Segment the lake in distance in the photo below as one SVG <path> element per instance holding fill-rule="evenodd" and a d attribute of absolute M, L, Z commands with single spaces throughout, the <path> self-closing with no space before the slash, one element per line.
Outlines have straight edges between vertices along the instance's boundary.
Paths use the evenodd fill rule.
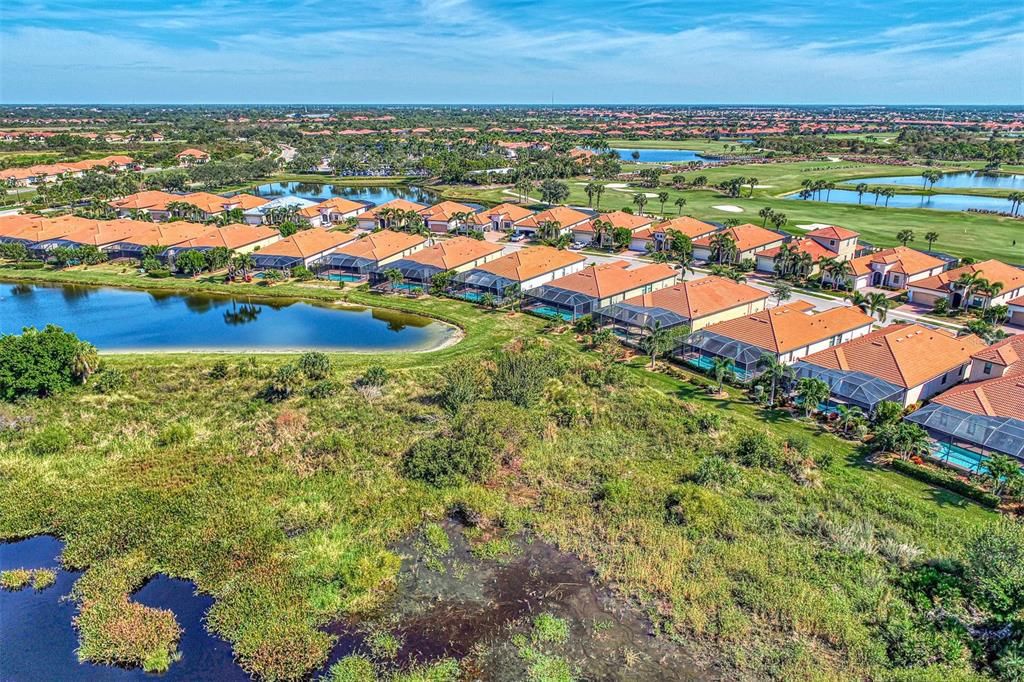
<path fill-rule="evenodd" d="M 258 186 L 251 192 L 256 195 L 271 199 L 284 196 L 294 196 L 318 202 L 337 197 L 379 205 L 399 198 L 430 205 L 438 199 L 434 193 L 417 187 L 401 185 L 395 186 L 362 186 L 301 182 L 269 182 Z"/>

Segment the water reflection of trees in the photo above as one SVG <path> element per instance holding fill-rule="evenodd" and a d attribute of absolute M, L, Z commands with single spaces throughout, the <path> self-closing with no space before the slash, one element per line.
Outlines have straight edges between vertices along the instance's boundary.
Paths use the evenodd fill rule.
<path fill-rule="evenodd" d="M 407 327 L 421 328 L 429 326 L 432 322 L 429 318 L 381 309 L 372 309 L 372 315 L 373 319 L 379 320 L 387 323 L 388 329 L 394 332 L 399 332 L 403 330 Z"/>
<path fill-rule="evenodd" d="M 92 288 L 77 286 L 63 286 L 61 289 L 61 294 L 65 301 L 71 303 L 88 298 L 93 292 Z"/>
<path fill-rule="evenodd" d="M 251 303 L 244 303 L 239 305 L 236 301 L 232 300 L 231 309 L 223 313 L 224 320 L 226 324 L 234 326 L 247 324 L 256 321 L 263 309 L 259 306 Z"/>
<path fill-rule="evenodd" d="M 16 284 L 11 287 L 10 292 L 11 296 L 28 296 L 34 293 L 34 287 L 30 285 L 26 284 Z"/>

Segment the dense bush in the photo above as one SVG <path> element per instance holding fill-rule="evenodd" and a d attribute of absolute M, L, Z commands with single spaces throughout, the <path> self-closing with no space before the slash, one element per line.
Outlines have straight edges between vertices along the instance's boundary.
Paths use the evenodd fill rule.
<path fill-rule="evenodd" d="M 546 380 L 560 373 L 560 363 L 554 352 L 538 347 L 503 351 L 497 358 L 496 369 L 492 378 L 493 394 L 511 402 L 519 407 L 528 407 L 538 402 L 543 393 Z"/>
<path fill-rule="evenodd" d="M 95 349 L 90 344 L 80 341 L 77 336 L 51 324 L 41 331 L 27 327 L 21 335 L 0 335 L 0 399 L 9 401 L 28 396 L 42 397 L 58 393 L 86 380 L 97 369 L 98 359 Z"/>
<path fill-rule="evenodd" d="M 380 387 L 387 383 L 388 377 L 388 371 L 383 365 L 370 365 L 364 372 L 359 381 L 360 385 L 365 386 Z"/>
<path fill-rule="evenodd" d="M 769 432 L 760 430 L 751 430 L 739 435 L 731 453 L 738 461 L 747 466 L 778 470 L 784 465 L 783 447 Z"/>
<path fill-rule="evenodd" d="M 107 394 L 114 393 L 122 389 L 127 383 L 127 378 L 124 372 L 116 368 L 106 369 L 99 374 L 95 383 L 95 390 L 100 393 Z"/>
<path fill-rule="evenodd" d="M 466 406 L 475 402 L 483 396 L 486 387 L 485 378 L 477 365 L 472 364 L 456 363 L 445 372 L 441 389 L 438 395 L 438 401 L 447 412 L 454 415 Z"/>
<path fill-rule="evenodd" d="M 319 352 L 306 352 L 301 355 L 298 361 L 298 367 L 308 379 L 316 381 L 324 379 L 328 377 L 332 370 L 330 359 L 325 353 Z"/>
<path fill-rule="evenodd" d="M 31 438 L 29 442 L 29 448 L 32 453 L 39 456 L 55 455 L 65 452 L 71 443 L 71 439 L 68 433 L 63 426 L 56 424 L 49 424 Z"/>
<path fill-rule="evenodd" d="M 929 467 L 918 465 L 908 461 L 896 459 L 892 461 L 891 465 L 894 469 L 930 484 L 942 487 L 987 506 L 994 508 L 1000 504 L 1000 498 L 958 478 L 953 473 Z"/>

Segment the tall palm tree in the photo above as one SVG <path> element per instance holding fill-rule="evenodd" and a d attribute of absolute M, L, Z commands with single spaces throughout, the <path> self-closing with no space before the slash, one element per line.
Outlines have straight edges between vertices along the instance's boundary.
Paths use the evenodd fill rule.
<path fill-rule="evenodd" d="M 796 375 L 792 367 L 780 362 L 775 355 L 768 353 L 763 353 L 757 362 L 757 367 L 761 372 L 761 376 L 770 382 L 770 405 L 774 406 L 775 404 L 777 385 L 784 380 L 789 379 Z"/>
<path fill-rule="evenodd" d="M 861 204 L 863 196 L 868 190 L 868 185 L 865 183 L 858 183 L 855 188 L 855 190 L 858 195 L 858 204 Z"/>
<path fill-rule="evenodd" d="M 771 207 L 765 207 L 760 209 L 758 213 L 759 217 L 762 217 L 762 227 L 766 227 L 768 219 L 772 216 L 773 210 Z"/>
<path fill-rule="evenodd" d="M 397 289 L 398 285 L 403 282 L 404 278 L 402 271 L 397 268 L 390 268 L 384 273 L 391 291 L 393 292 Z"/>
<path fill-rule="evenodd" d="M 752 197 L 753 192 L 755 188 L 759 183 L 759 180 L 755 177 L 749 177 L 744 179 L 749 187 L 748 198 Z"/>
<path fill-rule="evenodd" d="M 633 203 L 638 206 L 638 209 L 641 215 L 643 215 L 644 208 L 648 201 L 648 198 L 644 192 L 639 192 L 633 195 Z"/>
<path fill-rule="evenodd" d="M 731 259 L 736 247 L 735 241 L 731 234 L 727 231 L 723 230 L 713 234 L 709 241 L 709 245 L 712 253 L 717 259 L 719 264 L 722 264 L 726 258 Z"/>
<path fill-rule="evenodd" d="M 844 435 L 848 435 L 851 428 L 865 419 L 863 411 L 858 406 L 847 406 L 839 403 L 836 408 L 838 418 L 837 423 Z"/>
<path fill-rule="evenodd" d="M 600 211 L 600 204 L 601 196 L 605 190 L 605 184 L 598 183 L 595 189 L 595 208 Z"/>
<path fill-rule="evenodd" d="M 890 199 L 895 195 L 895 190 L 891 188 L 884 188 L 881 193 L 884 198 L 885 198 L 885 202 L 884 206 L 887 207 Z"/>
<path fill-rule="evenodd" d="M 647 327 L 645 335 L 640 344 L 645 353 L 649 355 L 651 359 L 651 368 L 653 369 L 655 365 L 657 357 L 668 350 L 668 347 L 675 336 L 680 333 L 685 333 L 680 330 L 674 329 L 670 329 L 663 327 L 660 321 L 655 321 L 653 326 Z"/>
<path fill-rule="evenodd" d="M 839 262 L 835 257 L 820 256 L 815 263 L 819 270 L 820 279 L 818 284 L 824 289 L 825 278 L 833 272 L 835 265 Z"/>
<path fill-rule="evenodd" d="M 680 196 L 675 199 L 674 204 L 677 208 L 677 215 L 681 215 L 681 211 L 683 207 L 687 204 L 687 198 Z"/>
<path fill-rule="evenodd" d="M 934 231 L 929 231 L 924 235 L 924 239 L 928 242 L 928 250 L 932 252 L 933 243 L 940 238 L 940 234 Z"/>
<path fill-rule="evenodd" d="M 660 213 L 663 217 L 665 214 L 664 207 L 670 196 L 668 192 L 663 191 L 658 193 L 657 197 L 660 203 Z"/>
<path fill-rule="evenodd" d="M 829 274 L 831 281 L 833 290 L 835 290 L 841 281 L 845 285 L 849 279 L 855 274 L 852 264 L 848 261 L 842 261 L 836 260 L 830 269 Z"/>
<path fill-rule="evenodd" d="M 91 344 L 84 341 L 80 341 L 75 348 L 74 354 L 71 359 L 72 373 L 76 380 L 83 384 L 87 383 L 90 376 L 95 372 L 99 365 L 99 357 L 96 348 Z"/>
<path fill-rule="evenodd" d="M 598 247 L 604 247 L 607 238 L 611 236 L 615 226 L 609 221 L 599 218 L 597 218 L 592 221 L 592 225 L 597 243 Z"/>
<path fill-rule="evenodd" d="M 584 190 L 588 198 L 588 206 L 592 206 L 594 196 L 597 191 L 598 183 L 590 182 L 585 186 Z"/>
<path fill-rule="evenodd" d="M 869 315 L 873 317 L 877 316 L 880 322 L 885 322 L 887 318 L 887 314 L 892 303 L 884 293 L 872 293 L 867 296 L 867 311 Z"/>
<path fill-rule="evenodd" d="M 712 364 L 711 369 L 714 376 L 718 383 L 718 391 L 720 394 L 723 390 L 725 377 L 728 372 L 732 372 L 735 368 L 735 364 L 732 358 L 717 356 L 712 358 Z"/>
<path fill-rule="evenodd" d="M 913 231 L 909 229 L 905 229 L 898 232 L 896 236 L 897 240 L 905 247 L 910 242 L 914 240 L 915 236 Z"/>
<path fill-rule="evenodd" d="M 979 272 L 973 272 L 969 273 L 964 273 L 952 284 L 961 290 L 961 306 L 964 310 L 968 307 L 971 293 L 977 289 L 986 287 L 991 283 Z"/>
<path fill-rule="evenodd" d="M 985 311 L 991 306 L 992 300 L 995 297 L 1004 289 L 1004 285 L 1002 282 L 994 281 L 981 286 L 978 289 L 979 293 L 983 294 L 987 297 L 983 307 Z"/>

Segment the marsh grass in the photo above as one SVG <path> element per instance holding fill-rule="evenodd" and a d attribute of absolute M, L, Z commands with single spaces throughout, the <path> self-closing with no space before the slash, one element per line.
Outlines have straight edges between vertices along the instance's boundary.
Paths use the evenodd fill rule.
<path fill-rule="evenodd" d="M 32 571 L 25 569 L 13 569 L 0 572 L 0 588 L 10 591 L 18 591 L 29 585 L 32 580 Z"/>
<path fill-rule="evenodd" d="M 726 668 L 734 679 L 869 679 L 892 673 L 880 627 L 898 596 L 893 590 L 902 551 L 885 542 L 913 543 L 922 558 L 957 556 L 965 536 L 995 516 L 971 502 L 869 464 L 854 446 L 781 414 L 765 413 L 730 389 L 729 400 L 710 398 L 685 375 L 651 374 L 641 358 L 627 368 L 628 382 L 592 386 L 581 380 L 600 360 L 577 350 L 571 334 L 547 334 L 544 341 L 565 352 L 565 368 L 528 409 L 531 436 L 497 459 L 488 480 L 436 487 L 402 476 L 402 458 L 412 444 L 448 430 L 453 418 L 438 400 L 443 375 L 456 364 L 493 368 L 494 351 L 513 340 L 536 337 L 543 323 L 526 315 L 482 314 L 469 304 L 431 299 L 384 299 L 408 312 L 425 313 L 459 324 L 467 334 L 459 344 L 430 354 L 332 354 L 329 373 L 338 390 L 315 398 L 302 389 L 277 402 L 260 398 L 268 377 L 295 356 L 230 357 L 228 373 L 210 372 L 223 355 L 105 356 L 103 364 L 126 375 L 125 387 L 110 394 L 78 388 L 54 398 L 4 406 L 5 417 L 20 424 L 0 438 L 0 538 L 50 531 L 66 541 L 62 561 L 85 572 L 75 586 L 82 659 L 162 669 L 173 663 L 179 631 L 171 613 L 131 603 L 130 594 L 157 572 L 188 580 L 215 598 L 206 626 L 230 642 L 243 668 L 265 679 L 300 679 L 324 664 L 334 639 L 320 628 L 327 621 L 380 606 L 392 591 L 401 561 L 390 547 L 454 507 L 473 520 L 477 556 L 500 557 L 511 547 L 506 535 L 525 529 L 582 557 L 606 581 L 650 610 L 658 635 L 685 643 Z M 806 435 L 814 452 L 831 454 L 832 464 L 816 468 L 822 485 L 801 485 L 784 469 L 752 465 L 734 457 L 737 435 L 767 425 L 782 449 L 787 436 Z M 845 551 L 863 544 L 860 531 L 841 544 L 813 528 L 819 511 L 837 528 L 871 527 L 876 551 Z M 378 400 L 366 401 L 353 387 L 369 365 L 387 367 L 387 386 Z M 540 679 L 568 679 L 569 665 L 542 651 L 529 666 Z M 38 447 L 51 425 L 63 425 L 67 439 L 60 448 Z M 508 404 L 486 393 L 480 415 L 502 415 Z M 704 471 L 706 486 L 694 479 L 703 462 L 715 456 L 732 466 Z M 377 295 L 357 291 L 348 294 L 352 302 L 378 303 Z M 566 404 L 582 406 L 573 420 L 559 421 Z M 713 431 L 700 427 L 711 410 L 720 416 Z M 690 492 L 673 499 L 680 517 L 667 513 L 669 497 L 682 489 Z M 434 552 L 441 550 L 438 536 L 425 540 Z"/>

